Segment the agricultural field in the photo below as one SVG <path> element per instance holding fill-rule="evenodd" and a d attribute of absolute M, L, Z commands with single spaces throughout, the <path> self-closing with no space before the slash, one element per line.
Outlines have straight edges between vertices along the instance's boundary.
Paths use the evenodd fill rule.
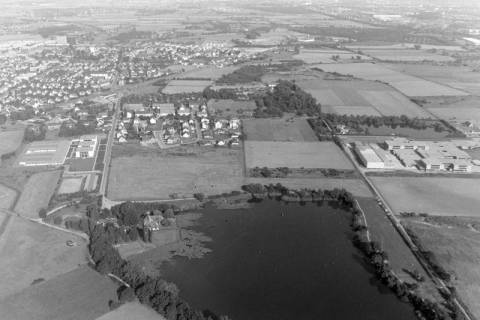
<path fill-rule="evenodd" d="M 0 131 L 0 156 L 4 154 L 6 154 L 14 152 L 19 148 L 22 142 L 24 134 L 24 130 L 16 130 L 12 131 Z M 1 164 L 1 159 L 0 162 Z"/>
<path fill-rule="evenodd" d="M 0 209 L 10 209 L 11 207 L 14 203 L 17 195 L 16 191 L 1 184 L 0 185 Z"/>
<path fill-rule="evenodd" d="M 43 282 L 33 285 L 18 293 L 7 297 L 0 301 L 0 307 L 3 319 L 20 319 L 55 320 L 63 320 L 67 319 L 76 320 L 94 320 L 110 311 L 109 304 L 110 300 L 117 301 L 117 285 L 110 279 L 106 276 L 99 274 L 89 267 L 84 266 L 77 269 Z"/>
<path fill-rule="evenodd" d="M 301 142 L 306 141 L 312 142 L 318 140 L 313 130 L 305 119 L 292 118 L 290 119 L 248 119 L 243 121 L 243 130 L 247 140 L 252 141 L 297 141 Z"/>
<path fill-rule="evenodd" d="M 67 194 L 74 193 L 78 192 L 82 190 L 82 186 L 84 179 L 82 176 L 78 176 L 80 177 L 75 177 L 63 178 L 61 182 L 60 186 L 58 190 L 58 194 Z"/>
<path fill-rule="evenodd" d="M 212 84 L 212 81 L 206 80 L 171 80 L 168 84 L 162 91 L 162 93 L 167 94 L 193 93 L 201 93 L 208 86 Z"/>
<path fill-rule="evenodd" d="M 332 142 L 308 142 L 274 141 L 253 141 L 247 140 L 245 143 L 245 150 L 246 168 L 262 167 L 273 168 L 285 167 L 292 168 L 307 168 L 305 169 L 318 168 L 347 169 L 353 169 L 352 165 L 337 145 Z"/>
<path fill-rule="evenodd" d="M 45 226 L 14 216 L 8 216 L 9 221 L 5 224 L 4 229 L 0 231 L 0 277 L 2 281 L 0 288 L 0 300 L 7 296 L 18 292 L 30 286 L 34 280 L 41 279 L 48 280 L 77 268 L 81 264 L 87 264 L 87 249 L 84 240 L 77 236 Z M 71 247 L 65 245 L 68 240 L 74 240 L 78 245 Z M 6 219 L 7 215 L 0 212 L 0 220 Z"/>
<path fill-rule="evenodd" d="M 163 152 L 146 152 L 142 154 L 127 156 L 120 156 L 113 159 L 109 179 L 107 196 L 113 200 L 147 200 L 166 199 L 179 197 L 191 197 L 195 193 L 202 193 L 210 195 L 239 190 L 244 183 L 243 162 L 243 154 L 241 150 L 225 148 L 217 148 L 205 149 L 195 146 L 187 148 L 182 152 L 178 148 Z"/>
<path fill-rule="evenodd" d="M 366 48 L 361 50 L 365 54 L 376 59 L 384 61 L 419 62 L 425 61 L 444 62 L 449 62 L 454 61 L 454 58 L 446 55 L 442 55 L 428 52 L 424 50 L 406 49 L 399 49 L 377 48 Z"/>
<path fill-rule="evenodd" d="M 181 79 L 203 79 L 216 80 L 220 78 L 224 75 L 229 74 L 239 68 L 239 66 L 229 66 L 221 68 L 214 66 L 208 66 L 206 67 L 188 71 L 176 76 L 176 78 Z"/>
<path fill-rule="evenodd" d="M 356 196 L 361 197 L 371 197 L 372 194 L 364 182 L 359 179 L 348 179 L 326 178 L 311 179 L 307 178 L 264 178 L 250 177 L 246 179 L 246 183 L 259 183 L 264 185 L 280 183 L 288 188 L 297 190 L 302 188 L 315 189 L 325 189 L 344 188 Z"/>
<path fill-rule="evenodd" d="M 403 64 L 392 64 L 386 66 L 391 69 L 406 74 L 434 82 L 476 95 L 480 95 L 480 72 L 472 71 L 472 69 L 468 67 L 458 66 L 439 66 L 424 64 L 419 65 Z"/>
<path fill-rule="evenodd" d="M 319 68 L 326 72 L 336 72 L 341 74 L 350 75 L 360 78 L 373 81 L 378 80 L 389 84 L 407 96 L 412 97 L 448 96 L 464 96 L 469 94 L 466 92 L 443 85 L 439 84 L 413 76 L 405 74 L 378 64 L 364 63 L 345 63 L 343 64 L 326 64 L 312 65 L 312 67 Z"/>
<path fill-rule="evenodd" d="M 210 113 L 217 114 L 226 117 L 230 116 L 235 117 L 252 116 L 253 112 L 256 108 L 255 102 L 250 100 L 248 101 L 237 101 L 229 99 L 212 99 L 207 102 L 207 106 Z"/>
<path fill-rule="evenodd" d="M 55 171 L 48 171 L 37 173 L 31 176 L 26 184 L 22 193 L 19 198 L 14 210 L 23 216 L 29 218 L 38 218 L 38 213 L 41 208 L 46 208 L 57 187 L 61 175 L 61 171 L 57 170 Z"/>
<path fill-rule="evenodd" d="M 329 48 L 323 48 L 321 49 L 301 49 L 299 54 L 293 56 L 294 60 L 295 59 L 301 60 L 308 64 L 321 63 L 335 63 L 341 61 L 347 61 L 351 62 L 352 60 L 361 61 L 367 60 L 371 60 L 371 58 L 367 56 L 362 55 L 344 50 L 333 49 Z"/>
<path fill-rule="evenodd" d="M 407 227 L 417 236 L 423 249 L 433 252 L 438 261 L 443 268 L 452 275 L 452 282 L 461 301 L 464 302 L 476 318 L 480 317 L 480 301 L 478 298 L 480 295 L 480 269 L 477 267 L 480 260 L 480 236 L 479 231 L 470 227 L 472 222 L 468 221 L 464 226 L 459 226 L 457 221 L 435 222 L 436 217 L 431 217 L 427 223 L 421 219 L 415 218 L 402 219 L 402 223 Z M 464 218 L 451 218 L 457 220 Z"/>
<path fill-rule="evenodd" d="M 480 216 L 480 212 L 478 209 L 480 206 L 480 180 L 476 178 L 434 177 L 370 177 L 371 180 L 395 212 L 396 213 L 406 212 L 425 213 L 433 215 L 452 216 Z"/>
<path fill-rule="evenodd" d="M 344 81 L 317 79 L 315 80 L 300 80 L 296 82 L 300 87 L 312 95 L 323 107 L 325 106 L 324 112 L 332 111 L 336 113 L 345 114 L 345 113 L 357 115 L 365 114 L 370 115 L 398 116 L 405 115 L 412 117 L 427 118 L 432 116 L 424 110 L 402 94 L 389 86 L 381 83 L 371 81 L 355 80 Z"/>
<path fill-rule="evenodd" d="M 356 43 L 353 45 L 347 45 L 346 47 L 351 50 L 367 50 L 371 49 L 375 50 L 400 49 L 414 49 L 417 44 L 413 43 L 402 43 L 380 44 L 377 43 L 375 44 L 364 42 L 362 43 Z M 427 50 L 450 51 L 466 51 L 461 46 L 445 45 L 434 45 L 422 44 L 420 50 L 421 51 Z"/>
<path fill-rule="evenodd" d="M 118 308 L 96 319 L 97 320 L 133 320 L 131 319 L 140 320 L 164 320 L 165 318 L 147 306 L 135 301 L 136 302 L 129 302 L 122 305 Z"/>

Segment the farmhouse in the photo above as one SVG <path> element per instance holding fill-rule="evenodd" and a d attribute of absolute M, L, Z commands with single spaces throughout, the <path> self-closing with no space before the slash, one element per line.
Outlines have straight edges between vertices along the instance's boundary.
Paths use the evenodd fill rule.
<path fill-rule="evenodd" d="M 19 165 L 24 166 L 54 166 L 61 165 L 64 163 L 71 144 L 71 142 L 66 140 L 59 141 L 39 141 L 31 143 L 20 157 Z"/>

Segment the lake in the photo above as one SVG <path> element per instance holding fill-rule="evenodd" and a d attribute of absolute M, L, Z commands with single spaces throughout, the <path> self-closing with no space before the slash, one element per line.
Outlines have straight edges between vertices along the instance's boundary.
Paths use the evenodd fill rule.
<path fill-rule="evenodd" d="M 170 262 L 162 263 L 161 270 L 164 278 L 177 284 L 184 299 L 197 309 L 209 309 L 220 315 L 228 315 L 232 320 L 299 319 L 415 319 L 412 306 L 399 301 L 387 288 L 377 281 L 360 253 L 351 243 L 350 214 L 329 204 L 286 204 L 275 201 L 264 201 L 247 209 L 225 210 L 210 208 L 205 210 L 192 229 L 207 235 L 213 240 L 204 245 L 213 251 L 198 259 L 188 259 L 184 257 L 176 257 Z"/>

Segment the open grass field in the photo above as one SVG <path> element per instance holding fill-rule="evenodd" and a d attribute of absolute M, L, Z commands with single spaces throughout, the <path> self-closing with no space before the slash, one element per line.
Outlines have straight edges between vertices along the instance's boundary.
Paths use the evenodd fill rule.
<path fill-rule="evenodd" d="M 21 320 L 25 319 L 48 320 L 94 320 L 110 311 L 108 304 L 109 300 L 116 301 L 116 296 L 117 285 L 110 279 L 96 272 L 87 266 L 84 266 L 77 269 L 56 277 L 50 280 L 33 285 L 18 293 L 10 296 L 0 301 L 0 307 L 3 319 L 16 319 Z"/>
<path fill-rule="evenodd" d="M 391 69 L 413 76 L 432 81 L 441 84 L 477 95 L 480 95 L 480 72 L 471 71 L 473 70 L 469 67 L 457 66 L 439 66 L 424 64 L 419 65 L 405 64 L 393 64 L 385 66 Z"/>
<path fill-rule="evenodd" d="M 363 115 L 370 116 L 381 116 L 383 115 L 374 108 L 375 107 L 369 106 L 322 106 L 321 109 L 323 113 L 333 113 L 341 115 L 350 115 L 359 116 Z"/>
<path fill-rule="evenodd" d="M 347 45 L 346 48 L 353 50 L 368 50 L 372 49 L 377 50 L 384 49 L 382 50 L 393 49 L 415 49 L 415 43 L 389 43 L 391 44 L 383 43 L 369 43 L 365 42 L 359 43 L 357 42 L 353 45 Z M 441 45 L 435 45 L 421 44 L 421 51 L 426 50 L 433 49 L 437 50 L 454 51 L 466 51 L 461 46 Z"/>
<path fill-rule="evenodd" d="M 372 81 L 356 80 L 345 81 L 333 80 L 316 79 L 314 80 L 302 80 L 295 82 L 301 87 L 314 96 L 323 107 L 327 107 L 323 111 L 333 111 L 342 114 L 349 114 L 360 115 L 362 114 L 371 115 L 398 116 L 404 114 L 411 117 L 427 118 L 431 116 L 428 113 L 405 96 L 391 87 L 382 83 Z M 340 107 L 337 112 L 337 107 Z"/>
<path fill-rule="evenodd" d="M 0 279 L 2 279 L 0 289 L 0 300 L 8 295 L 18 292 L 25 288 L 29 287 L 34 280 L 39 279 L 43 279 L 47 280 L 77 268 L 79 264 L 87 264 L 87 250 L 86 245 L 83 240 L 77 236 L 41 225 L 15 216 L 11 216 L 3 231 L 0 234 Z M 78 245 L 69 248 L 66 244 L 67 240 L 74 240 Z M 0 212 L 0 220 L 6 219 L 6 214 Z M 4 319 L 16 319 L 7 317 Z"/>
<path fill-rule="evenodd" d="M 243 121 L 243 130 L 247 140 L 252 141 L 308 141 L 312 142 L 318 140 L 313 130 L 305 119 L 293 118 L 291 119 L 248 119 Z"/>
<path fill-rule="evenodd" d="M 424 50 L 406 49 L 400 49 L 378 48 L 366 48 L 361 51 L 367 55 L 382 61 L 389 61 L 420 62 L 424 61 L 447 62 L 454 61 L 453 57 L 428 52 Z"/>
<path fill-rule="evenodd" d="M 38 213 L 41 208 L 46 208 L 51 198 L 54 193 L 61 175 L 61 171 L 57 170 L 55 171 L 47 171 L 34 174 L 30 177 L 21 194 L 15 207 L 15 211 L 25 217 L 30 218 L 38 218 Z"/>
<path fill-rule="evenodd" d="M 140 320 L 164 320 L 165 318 L 156 312 L 152 309 L 135 301 L 136 302 L 129 302 L 124 304 L 118 308 L 96 319 L 97 320 L 133 320 L 131 319 Z"/>
<path fill-rule="evenodd" d="M 174 192 L 180 197 L 191 197 L 195 193 L 200 192 L 209 195 L 238 190 L 244 184 L 243 161 L 243 154 L 241 150 L 229 149 L 202 149 L 198 147 L 193 147 L 184 153 L 172 149 L 171 153 L 152 152 L 139 155 L 117 157 L 113 159 L 109 179 L 107 196 L 113 200 L 137 200 L 168 199 Z"/>
<path fill-rule="evenodd" d="M 459 227 L 455 225 L 445 224 L 432 224 L 426 223 L 417 219 L 406 219 L 402 221 L 419 238 L 420 242 L 425 249 L 433 252 L 444 269 L 453 275 L 453 280 L 452 282 L 461 301 L 464 302 L 476 318 L 480 318 L 480 269 L 478 266 L 480 259 L 480 233 L 467 227 Z"/>
<path fill-rule="evenodd" d="M 220 78 L 224 75 L 229 74 L 239 68 L 239 66 L 229 66 L 221 68 L 213 66 L 208 66 L 206 67 L 188 71 L 176 76 L 179 79 L 186 79 L 190 78 L 197 79 L 203 79 L 216 80 Z"/>
<path fill-rule="evenodd" d="M 412 97 L 446 96 L 460 96 L 469 95 L 466 92 L 417 77 L 405 74 L 378 64 L 366 63 L 345 63 L 341 64 L 322 64 L 314 66 L 319 68 L 327 72 L 336 72 L 342 74 L 349 74 L 359 78 L 373 81 L 378 80 L 389 84 L 407 96 Z"/>
<path fill-rule="evenodd" d="M 168 85 L 161 91 L 165 94 L 189 93 L 198 93 L 203 92 L 204 89 L 212 83 L 212 81 L 204 80 L 173 80 L 168 83 Z"/>
<path fill-rule="evenodd" d="M 466 121 L 468 120 L 480 121 L 480 108 L 476 107 L 471 108 L 471 107 L 447 108 L 442 107 L 440 108 L 428 108 L 429 111 L 434 114 L 438 117 L 447 120 L 457 120 L 461 121 L 462 120 Z"/>
<path fill-rule="evenodd" d="M 10 208 L 14 203 L 17 195 L 16 191 L 1 184 L 0 185 L 0 209 L 10 209 Z"/>
<path fill-rule="evenodd" d="M 317 63 L 335 63 L 339 61 L 347 61 L 358 60 L 358 56 L 362 60 L 371 60 L 371 58 L 367 56 L 361 55 L 344 50 L 333 49 L 329 48 L 323 48 L 321 49 L 301 49 L 299 53 L 293 56 L 294 60 L 295 59 L 301 60 L 308 64 Z M 335 56 L 337 60 L 332 59 Z"/>
<path fill-rule="evenodd" d="M 307 142 L 263 141 L 251 141 L 247 140 L 245 143 L 246 168 L 262 167 L 275 168 L 281 167 L 296 168 L 322 168 L 345 169 L 353 169 L 352 165 L 337 145 L 332 142 Z"/>
<path fill-rule="evenodd" d="M 22 142 L 24 134 L 24 130 L 15 130 L 13 131 L 0 131 L 0 156 L 4 154 L 9 154 L 7 153 L 15 152 L 20 146 Z"/>
<path fill-rule="evenodd" d="M 73 177 L 71 178 L 63 178 L 58 191 L 58 194 L 62 194 L 75 193 L 81 191 L 82 184 L 84 179 L 82 178 L 84 177 Z"/>
<path fill-rule="evenodd" d="M 396 213 L 405 212 L 426 213 L 434 215 L 457 216 L 480 216 L 480 212 L 478 209 L 480 206 L 480 180 L 475 178 L 422 177 L 369 177 Z"/>
<path fill-rule="evenodd" d="M 256 105 L 254 101 L 237 101 L 229 99 L 212 99 L 208 101 L 207 106 L 210 113 L 214 113 L 226 117 L 230 116 L 234 117 L 251 116 L 253 115 L 253 111 L 256 109 Z"/>

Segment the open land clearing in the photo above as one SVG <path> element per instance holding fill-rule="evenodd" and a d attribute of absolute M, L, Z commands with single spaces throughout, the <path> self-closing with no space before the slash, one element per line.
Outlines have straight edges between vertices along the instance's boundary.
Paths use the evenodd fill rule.
<path fill-rule="evenodd" d="M 475 95 L 480 95 L 480 72 L 471 71 L 473 70 L 469 67 L 457 66 L 440 66 L 424 64 L 419 65 L 403 64 L 388 64 L 387 67 L 393 70 L 406 74 L 434 82 L 441 84 L 464 91 L 468 92 Z"/>
<path fill-rule="evenodd" d="M 439 263 L 444 267 L 446 271 L 452 274 L 452 282 L 460 299 L 465 303 L 476 318 L 480 318 L 480 270 L 478 266 L 480 259 L 480 233 L 467 227 L 460 227 L 454 224 L 446 223 L 434 224 L 424 222 L 416 218 L 412 219 L 408 218 L 401 221 L 405 225 L 418 237 L 423 249 L 433 252 Z M 462 219 L 460 218 L 451 218 L 454 219 Z"/>
<path fill-rule="evenodd" d="M 2 284 L 0 287 L 0 299 L 17 292 L 31 285 L 34 280 L 39 279 L 43 279 L 47 280 L 53 278 L 58 275 L 68 272 L 76 268 L 80 264 L 86 264 L 87 249 L 83 239 L 71 234 L 57 230 L 14 216 L 10 216 L 9 220 L 5 226 L 3 233 L 0 233 L 0 279 L 2 279 Z M 77 245 L 72 247 L 68 247 L 65 242 L 69 240 L 75 241 Z M 0 220 L 7 219 L 7 214 L 0 212 Z M 16 319 L 7 317 L 4 319 Z"/>
<path fill-rule="evenodd" d="M 2 310 L 2 318 L 8 319 L 65 320 L 93 320 L 109 312 L 109 300 L 116 301 L 116 295 L 117 285 L 106 276 L 100 274 L 85 265 L 74 270 L 46 281 L 33 285 L 18 293 L 7 297 L 0 301 L 0 310 Z"/>
<path fill-rule="evenodd" d="M 0 185 L 0 209 L 10 209 L 11 207 L 14 203 L 17 195 L 16 191 L 1 184 Z"/>
<path fill-rule="evenodd" d="M 118 308 L 96 319 L 97 320 L 133 320 L 131 319 L 140 320 L 161 320 L 165 319 L 165 318 L 147 306 L 136 301 L 134 302 L 129 302 L 122 305 Z"/>
<path fill-rule="evenodd" d="M 247 140 L 252 141 L 297 141 L 301 142 L 306 141 L 313 142 L 318 140 L 313 130 L 305 119 L 292 118 L 290 119 L 247 119 L 243 121 L 243 129 Z"/>
<path fill-rule="evenodd" d="M 478 209 L 480 206 L 480 180 L 475 178 L 437 177 L 373 177 L 369 177 L 396 213 L 405 212 L 426 213 L 434 215 L 457 216 L 480 216 L 480 212 Z"/>
<path fill-rule="evenodd" d="M 220 78 L 224 75 L 229 74 L 238 69 L 240 66 L 229 66 L 221 68 L 213 66 L 208 66 L 206 67 L 188 71 L 176 76 L 176 78 L 181 79 L 203 79 L 216 80 Z"/>
<path fill-rule="evenodd" d="M 229 99 L 212 99 L 207 102 L 207 106 L 210 113 L 220 114 L 225 117 L 231 116 L 234 117 L 240 117 L 244 115 L 251 116 L 256 108 L 255 102 L 250 100 L 246 101 L 237 101 Z"/>
<path fill-rule="evenodd" d="M 416 62 L 428 61 L 441 62 L 447 62 L 454 61 L 454 58 L 450 57 L 450 56 L 433 53 L 424 50 L 406 49 L 401 49 L 379 48 L 364 48 L 361 52 L 376 59 L 384 61 L 393 61 Z"/>
<path fill-rule="evenodd" d="M 121 156 L 113 159 L 108 185 L 108 197 L 114 200 L 146 200 L 167 199 L 173 194 L 180 196 L 191 197 L 195 193 L 202 193 L 210 195 L 239 190 L 244 183 L 243 174 L 243 153 L 240 149 L 218 148 L 204 149 L 197 147 L 190 147 L 183 153 L 177 148 L 169 152 L 154 152 L 135 155 L 129 157 Z"/>
<path fill-rule="evenodd" d="M 410 117 L 426 118 L 431 117 L 427 112 L 396 90 L 385 84 L 371 81 L 357 80 L 350 80 L 346 81 L 318 79 L 314 80 L 295 81 L 300 87 L 312 95 L 323 107 L 328 106 L 321 111 L 333 111 L 340 114 L 363 114 L 372 115 L 395 116 L 406 115 Z"/>
<path fill-rule="evenodd" d="M 371 60 L 370 57 L 359 54 L 353 53 L 348 51 L 328 48 L 323 48 L 321 49 L 301 49 L 299 54 L 293 56 L 294 59 L 298 59 L 303 61 L 308 64 L 317 63 L 335 63 L 339 61 L 345 60 L 350 61 L 357 59 L 358 60 Z M 335 57 L 335 60 L 332 58 Z M 360 57 L 360 59 L 357 58 Z"/>
<path fill-rule="evenodd" d="M 13 131 L 4 131 L 0 132 L 0 156 L 6 154 L 14 152 L 19 148 L 22 142 L 24 134 L 24 130 L 17 130 Z"/>
<path fill-rule="evenodd" d="M 55 191 L 62 172 L 57 170 L 55 171 L 47 171 L 34 174 L 29 179 L 15 207 L 15 211 L 27 218 L 38 218 L 38 213 L 41 208 L 45 208 L 48 206 L 49 202 Z"/>
<path fill-rule="evenodd" d="M 248 141 L 245 142 L 245 149 L 246 167 L 249 168 L 261 167 L 274 168 L 286 167 L 291 168 L 306 168 L 304 169 L 317 168 L 348 169 L 353 169 L 352 165 L 337 145 L 332 142 L 307 142 L 263 141 Z"/>
<path fill-rule="evenodd" d="M 404 94 L 410 97 L 448 96 L 460 96 L 469 95 L 466 92 L 426 80 L 413 76 L 405 74 L 378 64 L 368 63 L 347 63 L 343 64 L 321 64 L 314 66 L 321 69 L 326 72 L 336 72 L 342 74 L 349 75 L 368 80 L 378 80 L 389 84 Z"/>
<path fill-rule="evenodd" d="M 84 178 L 82 176 L 78 177 L 63 178 L 58 191 L 58 194 L 66 194 L 75 193 L 81 191 Z"/>
<path fill-rule="evenodd" d="M 212 84 L 212 81 L 206 80 L 173 80 L 168 83 L 168 85 L 161 91 L 165 94 L 191 93 L 198 93 L 202 92 L 208 86 Z"/>

